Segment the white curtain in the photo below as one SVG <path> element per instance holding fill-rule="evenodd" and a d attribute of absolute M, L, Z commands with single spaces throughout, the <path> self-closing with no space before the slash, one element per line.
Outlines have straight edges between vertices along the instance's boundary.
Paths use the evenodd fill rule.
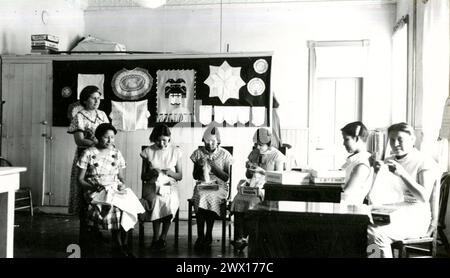
<path fill-rule="evenodd" d="M 392 106 L 397 108 L 392 110 L 392 123 L 402 122 L 406 122 L 407 114 L 407 74 L 408 64 L 407 60 L 408 50 L 408 23 L 406 23 L 396 30 L 392 38 L 392 71 L 393 75 L 392 80 Z"/>
<path fill-rule="evenodd" d="M 422 60 L 423 66 L 422 77 L 423 99 L 423 139 L 421 149 L 432 154 L 440 163 L 445 171 L 448 167 L 448 144 L 447 140 L 437 141 L 442 120 L 443 110 L 446 100 L 449 95 L 449 14 L 449 0 L 429 0 L 424 5 L 423 36 L 422 44 L 423 54 Z"/>

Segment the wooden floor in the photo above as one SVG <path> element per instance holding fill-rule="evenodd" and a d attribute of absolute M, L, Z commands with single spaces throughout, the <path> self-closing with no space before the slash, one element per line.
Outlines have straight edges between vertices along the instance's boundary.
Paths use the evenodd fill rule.
<path fill-rule="evenodd" d="M 16 212 L 15 217 L 14 242 L 14 258 L 67 258 L 74 252 L 70 250 L 70 245 L 78 243 L 79 222 L 77 216 L 37 213 L 32 217 L 25 212 Z M 204 253 L 198 253 L 188 249 L 187 234 L 187 221 L 181 220 L 179 230 L 179 245 L 177 249 L 173 246 L 174 240 L 174 225 L 171 225 L 167 241 L 167 248 L 163 251 L 154 251 L 150 249 L 152 230 L 151 223 L 145 223 L 145 239 L 144 244 L 140 246 L 138 240 L 138 233 L 137 228 L 134 232 L 133 243 L 133 252 L 136 257 L 141 258 L 247 258 L 247 248 L 242 252 L 236 252 L 230 244 L 230 241 L 227 236 L 226 249 L 222 252 L 221 243 L 221 223 L 216 221 L 213 233 L 214 238 L 211 251 Z M 111 235 L 106 230 L 103 234 L 109 243 L 98 244 L 94 251 L 85 257 L 108 258 L 112 257 L 111 246 Z M 437 255 L 439 258 L 449 258 L 443 247 L 439 245 Z M 193 242 L 196 238 L 196 227 L 194 226 Z"/>
<path fill-rule="evenodd" d="M 14 245 L 14 258 L 68 258 L 72 253 L 69 246 L 78 243 L 79 222 L 77 217 L 73 216 L 37 213 L 33 218 L 25 212 L 16 212 L 15 218 Z M 212 245 L 211 251 L 200 253 L 188 249 L 187 232 L 188 228 L 187 221 L 180 220 L 179 235 L 179 244 L 178 249 L 174 248 L 174 226 L 172 223 L 167 240 L 167 248 L 163 251 L 154 251 L 150 249 L 152 237 L 152 227 L 151 223 L 145 223 L 145 239 L 144 244 L 140 246 L 138 240 L 138 229 L 134 230 L 133 243 L 133 252 L 136 257 L 144 258 L 244 258 L 248 255 L 246 249 L 242 252 L 235 252 L 227 237 L 226 248 L 222 253 L 221 242 L 221 223 L 217 220 L 214 227 L 213 235 L 214 239 Z M 94 253 L 90 253 L 87 257 L 91 257 L 108 258 L 112 256 L 110 240 L 111 236 L 109 232 L 105 231 L 102 233 L 109 242 L 97 245 Z M 196 238 L 196 227 L 194 226 L 193 243 Z"/>

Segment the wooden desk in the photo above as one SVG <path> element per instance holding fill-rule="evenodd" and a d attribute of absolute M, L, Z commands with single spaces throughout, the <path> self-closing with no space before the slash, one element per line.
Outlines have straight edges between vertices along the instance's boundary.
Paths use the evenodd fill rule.
<path fill-rule="evenodd" d="M 328 202 L 339 203 L 341 199 L 342 185 L 340 184 L 319 184 L 297 185 L 286 185 L 270 183 L 266 183 L 264 186 L 265 192 L 264 200 L 271 201 L 294 201 L 317 202 Z"/>
<path fill-rule="evenodd" d="M 22 167 L 0 167 L 0 258 L 13 258 L 14 228 L 14 219 L 15 191 L 19 188 L 20 172 L 26 171 L 26 168 Z"/>
<path fill-rule="evenodd" d="M 287 258 L 310 257 L 314 258 L 345 257 L 366 257 L 367 241 L 367 227 L 369 223 L 369 209 L 366 205 L 358 206 L 350 206 L 334 203 L 312 202 L 270 201 L 265 201 L 251 208 L 247 213 L 249 224 L 249 243 L 248 256 L 254 258 Z"/>

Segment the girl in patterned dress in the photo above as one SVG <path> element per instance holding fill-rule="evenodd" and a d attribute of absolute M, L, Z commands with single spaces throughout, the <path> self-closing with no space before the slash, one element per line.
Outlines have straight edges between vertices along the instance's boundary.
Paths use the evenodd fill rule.
<path fill-rule="evenodd" d="M 146 211 L 141 217 L 146 221 L 151 221 L 153 225 L 153 239 L 151 247 L 160 250 L 166 248 L 166 238 L 171 222 L 174 218 L 179 208 L 179 198 L 177 182 L 182 179 L 182 162 L 181 164 L 182 153 L 179 147 L 170 144 L 171 136 L 170 128 L 163 124 L 158 124 L 153 130 L 150 136 L 150 141 L 154 143 L 142 151 L 140 155 L 143 160 L 143 167 L 141 177 L 143 183 L 142 202 Z M 160 234 L 161 226 L 162 224 L 162 230 Z"/>
<path fill-rule="evenodd" d="M 96 145 L 85 150 L 82 155 L 77 165 L 80 169 L 79 173 L 78 180 L 84 190 L 84 197 L 88 205 L 87 214 L 87 225 L 99 229 L 111 230 L 115 245 L 115 250 L 119 255 L 129 257 L 133 256 L 128 248 L 127 240 L 127 232 L 131 231 L 136 223 L 138 213 L 143 213 L 144 209 L 133 191 L 125 186 L 122 171 L 126 167 L 124 158 L 119 150 L 114 147 L 114 138 L 117 131 L 110 123 L 103 123 L 98 126 L 95 132 L 95 136 L 99 142 Z"/>
<path fill-rule="evenodd" d="M 240 186 L 255 186 L 259 187 L 259 195 L 257 196 L 242 194 L 242 191 L 238 188 L 238 192 L 232 203 L 231 210 L 234 214 L 236 237 L 236 240 L 232 243 L 238 250 L 242 251 L 247 245 L 246 239 L 248 235 L 245 219 L 244 220 L 245 212 L 252 206 L 260 202 L 263 198 L 264 191 L 263 193 L 262 187 L 265 182 L 265 171 L 283 171 L 286 158 L 279 150 L 272 146 L 272 134 L 270 130 L 265 128 L 259 128 L 255 133 L 253 140 L 255 147 L 249 155 L 246 164 L 246 177 L 251 181 L 242 181 Z"/>
<path fill-rule="evenodd" d="M 215 219 L 221 215 L 221 203 L 227 199 L 228 195 L 229 186 L 228 182 L 230 174 L 230 167 L 233 162 L 233 158 L 229 152 L 219 146 L 221 142 L 219 128 L 211 126 L 207 128 L 203 136 L 204 147 L 200 147 L 192 153 L 191 158 L 194 164 L 193 176 L 196 181 L 210 181 L 219 184 L 219 190 L 201 190 L 199 186 L 195 186 L 193 194 L 194 207 L 196 212 L 197 226 L 197 232 L 198 238 L 195 243 L 194 248 L 199 251 L 210 248 L 212 241 L 212 232 Z M 205 222 L 206 224 L 206 236 L 205 233 Z"/>

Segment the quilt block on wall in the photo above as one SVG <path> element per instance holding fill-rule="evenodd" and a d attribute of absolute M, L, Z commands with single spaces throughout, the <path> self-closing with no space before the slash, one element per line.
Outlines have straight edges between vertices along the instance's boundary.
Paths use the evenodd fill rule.
<path fill-rule="evenodd" d="M 195 70 L 157 70 L 157 122 L 191 122 L 195 121 L 194 116 L 195 79 Z"/>

